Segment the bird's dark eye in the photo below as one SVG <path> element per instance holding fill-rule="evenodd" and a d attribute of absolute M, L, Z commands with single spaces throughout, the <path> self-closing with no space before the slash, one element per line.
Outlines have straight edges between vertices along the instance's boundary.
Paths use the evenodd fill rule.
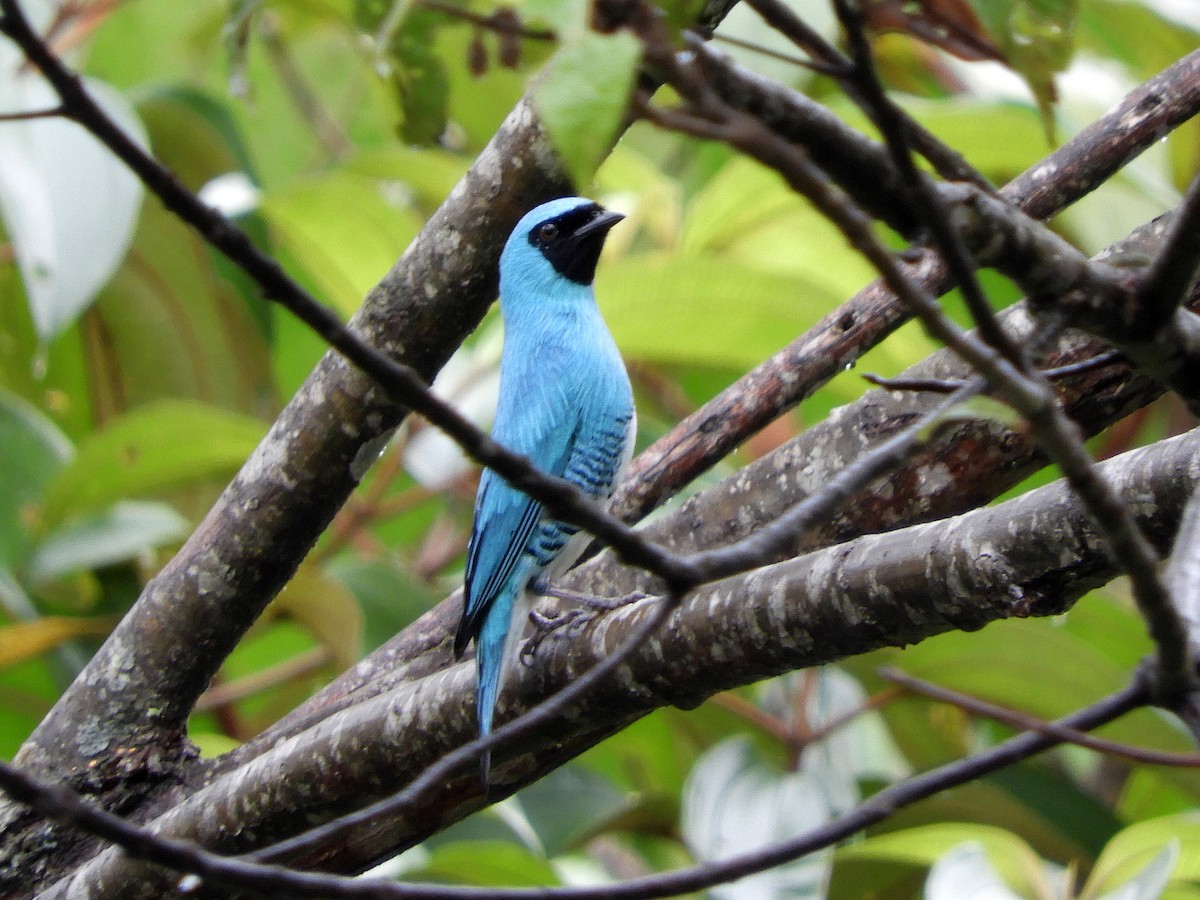
<path fill-rule="evenodd" d="M 552 222 L 546 222 L 539 227 L 538 232 L 540 239 L 544 241 L 549 241 L 553 240 L 558 236 L 559 230 L 556 224 Z"/>

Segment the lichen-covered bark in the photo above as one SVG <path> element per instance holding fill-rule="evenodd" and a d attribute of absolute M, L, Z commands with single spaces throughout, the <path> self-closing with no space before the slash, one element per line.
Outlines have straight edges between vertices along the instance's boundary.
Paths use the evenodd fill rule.
<path fill-rule="evenodd" d="M 1055 614 L 1118 572 L 1082 505 L 1060 481 L 994 507 L 882 534 L 868 535 L 710 585 L 692 594 L 658 634 L 635 653 L 610 683 L 602 684 L 558 723 L 495 755 L 493 800 L 533 780 L 651 709 L 666 705 L 691 706 L 720 690 L 881 647 L 911 643 L 948 630 L 973 630 L 1004 617 Z M 408 782 L 437 758 L 474 737 L 472 669 L 466 662 L 428 675 L 340 712 L 195 793 L 158 819 L 155 828 L 223 850 L 246 850 L 294 832 L 309 816 L 323 818 Z M 1152 542 L 1167 549 L 1188 496 L 1200 482 L 1200 430 L 1102 463 L 1103 475 L 1130 505 Z M 482 805 L 475 767 L 469 769 L 402 816 L 358 832 L 349 842 L 306 856 L 302 863 L 352 872 L 413 843 Z M 615 648 L 650 610 L 645 600 L 599 618 L 573 640 L 544 643 L 537 667 L 519 668 L 500 701 L 499 717 L 505 720 L 574 680 Z M 146 868 L 111 850 L 58 886 L 55 897 L 155 897 L 163 882 Z"/>

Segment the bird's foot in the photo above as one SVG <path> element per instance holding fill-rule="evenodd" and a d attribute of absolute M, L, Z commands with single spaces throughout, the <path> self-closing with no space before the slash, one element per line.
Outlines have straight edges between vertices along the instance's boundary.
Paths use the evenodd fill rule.
<path fill-rule="evenodd" d="M 581 605 L 552 615 L 548 615 L 536 609 L 530 611 L 529 618 L 534 627 L 534 633 L 525 643 L 520 653 L 521 662 L 529 666 L 543 641 L 550 637 L 565 638 L 577 633 L 601 613 L 611 611 L 646 598 L 652 595 L 639 591 L 615 598 L 600 597 L 556 587 L 536 580 L 530 588 L 539 595 L 575 602 Z"/>

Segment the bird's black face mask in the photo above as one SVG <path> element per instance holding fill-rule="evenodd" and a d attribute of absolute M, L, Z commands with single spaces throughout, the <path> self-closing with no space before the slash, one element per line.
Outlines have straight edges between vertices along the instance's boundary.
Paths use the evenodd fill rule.
<path fill-rule="evenodd" d="M 597 204 L 583 206 L 541 223 L 532 230 L 529 237 L 530 243 L 538 249 L 561 275 L 579 284 L 590 284 L 593 280 L 596 268 L 608 230 L 625 217 L 621 214 L 605 210 Z"/>

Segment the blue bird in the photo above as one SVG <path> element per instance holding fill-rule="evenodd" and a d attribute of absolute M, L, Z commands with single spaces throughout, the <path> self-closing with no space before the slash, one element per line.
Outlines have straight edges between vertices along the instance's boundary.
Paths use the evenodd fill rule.
<path fill-rule="evenodd" d="M 499 399 L 492 437 L 505 447 L 528 457 L 542 472 L 564 478 L 598 500 L 607 500 L 632 453 L 635 413 L 630 383 L 621 357 L 597 307 L 592 282 L 605 237 L 622 216 L 576 196 L 542 204 L 523 217 L 510 236 L 500 258 L 500 306 L 505 325 Z M 473 525 L 467 551 L 464 610 L 453 648 L 459 658 L 474 638 L 477 674 L 477 717 L 481 736 L 489 732 L 506 665 L 513 657 L 528 605 L 531 581 L 556 577 L 577 559 L 588 540 L 577 528 L 544 515 L 541 506 L 489 469 L 483 473 L 476 497 Z M 481 774 L 485 790 L 489 782 L 490 752 L 481 757 Z"/>

